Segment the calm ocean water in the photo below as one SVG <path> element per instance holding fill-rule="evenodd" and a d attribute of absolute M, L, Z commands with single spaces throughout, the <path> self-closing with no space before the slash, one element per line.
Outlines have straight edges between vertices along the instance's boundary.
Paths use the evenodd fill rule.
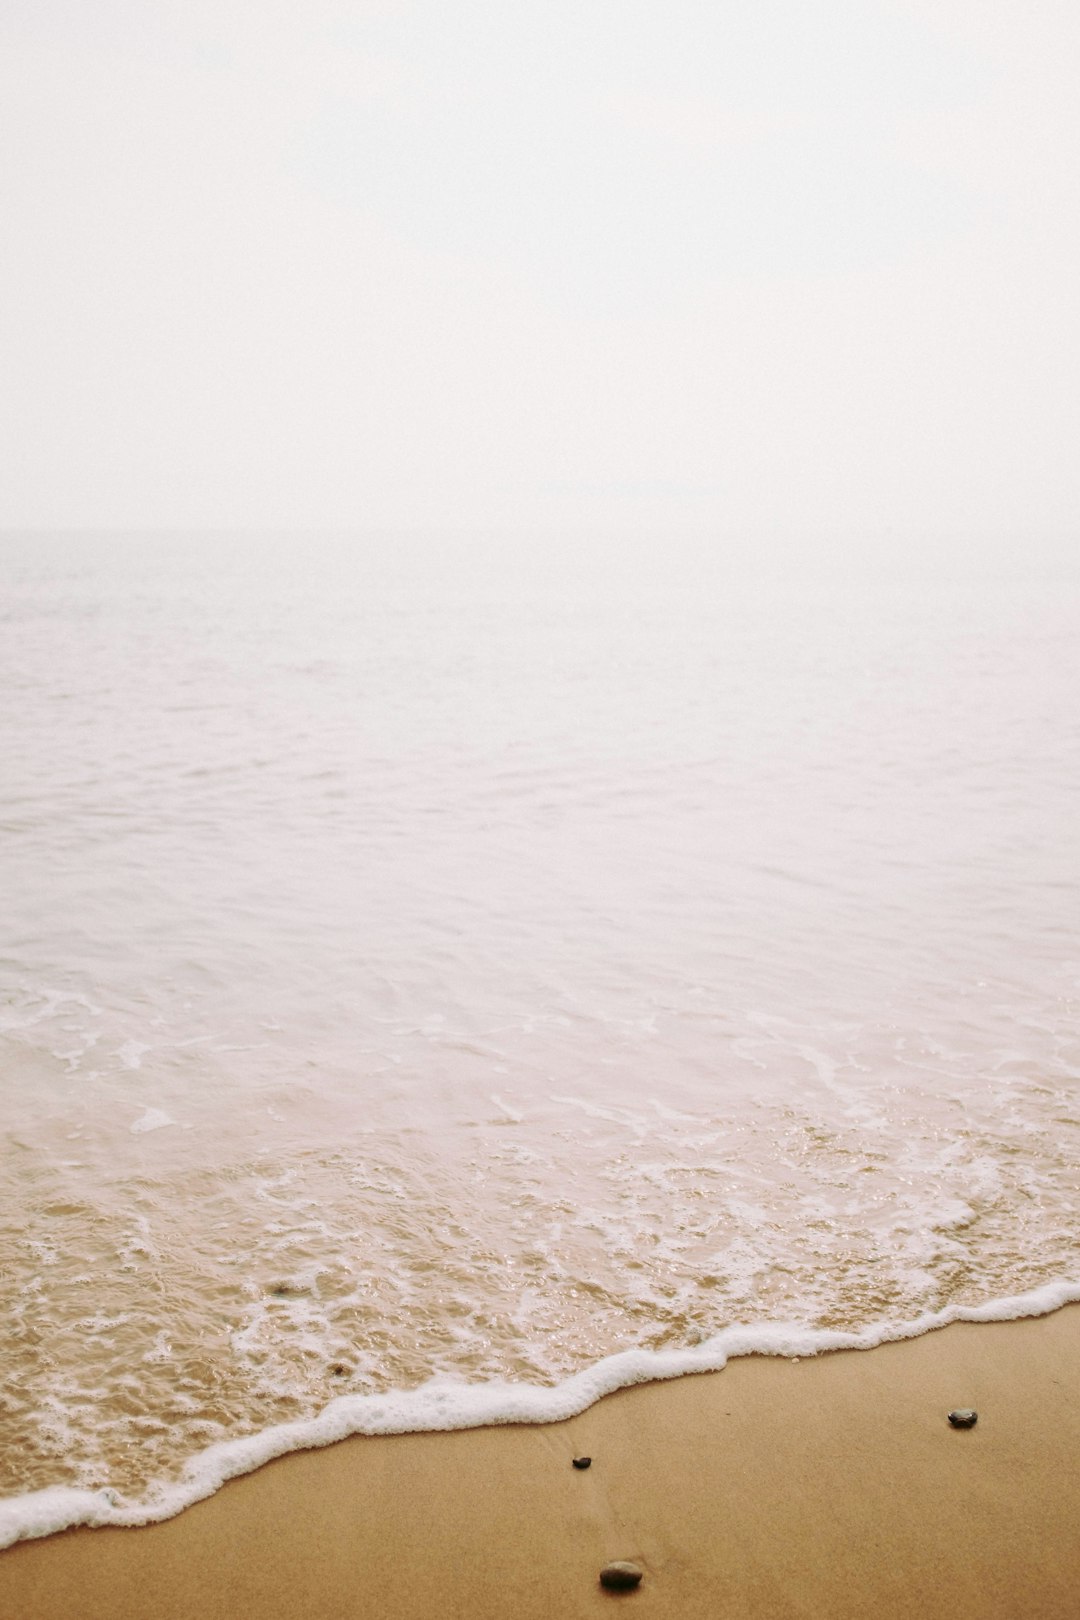
<path fill-rule="evenodd" d="M 812 1348 L 853 1332 L 864 1342 L 1036 1291 L 1032 1310 L 1061 1301 L 1080 1277 L 1080 603 L 1075 576 L 966 564 L 840 569 L 745 555 L 736 565 L 694 547 L 148 538 L 0 540 L 1 1162 L 0 1490 L 9 1534 L 169 1511 L 274 1450 L 340 1432 L 551 1415 L 629 1378 L 711 1363 L 746 1344 Z"/>

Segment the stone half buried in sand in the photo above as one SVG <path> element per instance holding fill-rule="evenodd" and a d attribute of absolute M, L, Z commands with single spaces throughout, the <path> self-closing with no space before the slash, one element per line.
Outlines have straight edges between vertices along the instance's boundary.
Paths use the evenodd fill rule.
<path fill-rule="evenodd" d="M 643 1570 L 633 1562 L 620 1560 L 609 1563 L 601 1569 L 599 1577 L 600 1584 L 608 1590 L 619 1591 L 626 1591 L 636 1588 L 643 1578 Z"/>

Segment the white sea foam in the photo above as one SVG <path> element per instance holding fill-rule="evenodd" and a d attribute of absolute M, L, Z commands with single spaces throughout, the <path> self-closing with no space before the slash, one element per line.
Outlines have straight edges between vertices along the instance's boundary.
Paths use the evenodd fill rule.
<path fill-rule="evenodd" d="M 115 1053 L 124 1069 L 135 1071 L 141 1069 L 143 1057 L 153 1049 L 150 1045 L 133 1040 L 127 1040 Z"/>
<path fill-rule="evenodd" d="M 132 1134 L 143 1134 L 173 1125 L 177 1122 L 161 1108 L 148 1107 L 141 1116 L 132 1123 L 129 1128 Z"/>
<path fill-rule="evenodd" d="M 524 1115 L 520 1110 L 507 1103 L 497 1093 L 491 1093 L 491 1099 L 507 1122 L 518 1124 L 523 1121 Z"/>
<path fill-rule="evenodd" d="M 835 1350 L 870 1350 L 889 1342 L 917 1337 L 957 1322 L 992 1323 L 1046 1315 L 1080 1300 L 1080 1281 L 1057 1281 L 1024 1294 L 972 1306 L 955 1305 L 905 1322 L 876 1324 L 857 1332 L 817 1330 L 781 1323 L 733 1326 L 694 1346 L 665 1352 L 627 1351 L 608 1357 L 551 1388 L 494 1381 L 473 1386 L 438 1377 L 413 1390 L 376 1396 L 342 1396 L 330 1401 L 313 1419 L 271 1426 L 246 1437 L 212 1444 L 189 1461 L 180 1480 L 157 1488 L 138 1504 L 121 1503 L 115 1492 L 54 1486 L 0 1501 L 0 1548 L 77 1526 L 136 1526 L 165 1520 L 215 1493 L 224 1484 L 290 1452 L 323 1447 L 352 1436 L 450 1431 L 505 1424 L 548 1424 L 570 1419 L 613 1392 L 635 1385 L 722 1370 L 730 1360 L 754 1354 L 800 1360 Z"/>

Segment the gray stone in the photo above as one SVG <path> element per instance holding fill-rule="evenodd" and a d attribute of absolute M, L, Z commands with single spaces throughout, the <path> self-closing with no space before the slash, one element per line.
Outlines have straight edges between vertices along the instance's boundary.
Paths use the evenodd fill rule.
<path fill-rule="evenodd" d="M 977 1421 L 977 1412 L 971 1409 L 956 1409 L 948 1413 L 948 1421 L 955 1428 L 967 1429 L 973 1427 Z"/>
<path fill-rule="evenodd" d="M 643 1570 L 637 1565 L 628 1561 L 614 1561 L 604 1566 L 600 1572 L 600 1584 L 607 1589 L 625 1591 L 638 1587 L 643 1577 Z"/>

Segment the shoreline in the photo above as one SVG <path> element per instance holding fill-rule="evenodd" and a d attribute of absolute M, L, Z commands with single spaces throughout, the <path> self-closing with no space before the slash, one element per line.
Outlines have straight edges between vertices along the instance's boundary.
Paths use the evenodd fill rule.
<path fill-rule="evenodd" d="M 734 1358 L 724 1370 L 623 1388 L 561 1422 L 348 1438 L 322 1450 L 290 1452 L 164 1522 L 136 1528 L 74 1529 L 0 1552 L 0 1612 L 25 1620 L 204 1620 L 371 1615 L 391 1619 L 434 1612 L 478 1618 L 587 1616 L 613 1600 L 645 1605 L 657 1616 L 947 1616 L 952 1620 L 1073 1616 L 1080 1587 L 1080 1305 L 1039 1317 L 947 1327 L 866 1350 L 835 1350 L 795 1362 L 765 1355 Z M 632 1558 L 646 1571 L 641 1589 L 623 1598 L 608 1596 L 596 1583 L 603 1562 Z M 950 1430 L 945 1413 L 960 1405 L 978 1408 L 980 1422 L 968 1433 Z M 573 1470 L 570 1459 L 584 1452 L 595 1459 L 587 1471 Z"/>
<path fill-rule="evenodd" d="M 867 1351 L 888 1343 L 917 1338 L 957 1322 L 990 1323 L 1045 1316 L 1080 1300 L 1080 1282 L 1062 1280 L 976 1306 L 954 1305 L 903 1323 L 852 1330 L 805 1328 L 781 1322 L 731 1326 L 696 1348 L 618 1351 L 550 1386 L 496 1381 L 469 1385 L 434 1380 L 411 1390 L 338 1397 L 312 1417 L 288 1421 L 212 1445 L 189 1460 L 187 1476 L 140 1503 L 125 1504 L 110 1491 L 56 1485 L 0 1499 L 0 1551 L 25 1539 L 38 1539 L 76 1527 L 139 1526 L 164 1522 L 216 1493 L 225 1485 L 294 1452 L 321 1449 L 351 1437 L 451 1432 L 501 1425 L 545 1425 L 576 1418 L 606 1396 L 636 1386 L 724 1370 L 730 1362 L 750 1356 L 796 1361 L 840 1350 Z"/>

